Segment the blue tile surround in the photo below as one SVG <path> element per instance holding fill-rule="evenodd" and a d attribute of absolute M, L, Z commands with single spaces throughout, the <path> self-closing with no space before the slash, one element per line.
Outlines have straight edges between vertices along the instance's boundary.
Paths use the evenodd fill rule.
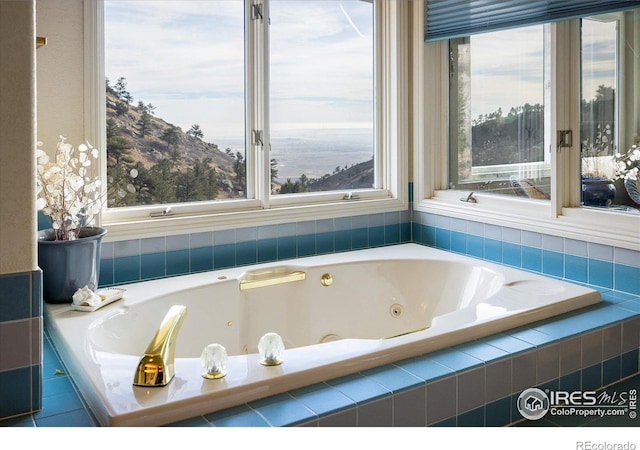
<path fill-rule="evenodd" d="M 42 274 L 40 270 L 35 271 L 0 275 L 0 387 L 0 418 L 36 411 L 41 408 L 41 387 L 43 324 L 42 291 Z"/>
<path fill-rule="evenodd" d="M 323 254 L 411 242 L 410 212 L 406 211 L 291 223 L 169 236 L 165 237 L 127 240 L 113 243 L 103 243 L 101 252 L 100 281 L 101 286 L 107 286 L 210 270 Z"/>
<path fill-rule="evenodd" d="M 564 390 L 595 389 L 638 374 L 640 343 L 640 252 L 491 225 L 416 212 L 405 212 L 324 220 L 110 243 L 102 248 L 101 285 L 109 285 L 240 265 L 407 242 L 415 242 L 592 286 L 602 291 L 604 300 L 601 304 L 469 343 L 290 392 L 176 424 L 180 426 L 465 426 L 501 426 L 520 420 L 514 401 L 521 391 L 532 386 Z M 74 426 L 95 424 L 65 374 L 54 377 L 46 371 L 42 379 L 43 387 L 56 386 L 53 397 L 44 396 L 43 410 L 34 415 L 2 421 L 0 425 Z M 57 413 L 45 410 L 49 397 L 64 405 Z M 2 330 L 4 308 L 0 306 L 0 334 Z M 44 368 L 50 344 L 46 338 Z M 64 394 L 57 394 L 58 385 L 65 385 Z"/>
<path fill-rule="evenodd" d="M 418 243 L 538 273 L 579 283 L 589 284 L 597 287 L 635 294 L 640 293 L 640 252 L 615 247 L 510 228 L 430 214 L 414 212 L 412 219 L 412 241 Z"/>

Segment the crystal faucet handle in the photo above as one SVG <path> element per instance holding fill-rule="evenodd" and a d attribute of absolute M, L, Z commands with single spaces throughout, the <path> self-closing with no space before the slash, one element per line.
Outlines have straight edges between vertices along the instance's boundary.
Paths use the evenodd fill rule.
<path fill-rule="evenodd" d="M 261 337 L 258 345 L 258 349 L 260 356 L 260 363 L 267 366 L 272 366 L 282 364 L 282 357 L 285 347 L 282 338 L 276 333 L 270 332 Z"/>
<path fill-rule="evenodd" d="M 201 355 L 202 377 L 206 379 L 218 379 L 224 377 L 226 374 L 226 367 L 228 356 L 225 347 L 219 344 L 209 344 L 203 351 Z"/>

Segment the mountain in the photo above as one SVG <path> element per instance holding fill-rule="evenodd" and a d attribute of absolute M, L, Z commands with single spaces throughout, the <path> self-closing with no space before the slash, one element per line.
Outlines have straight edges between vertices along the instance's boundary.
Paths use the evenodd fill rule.
<path fill-rule="evenodd" d="M 130 95 L 126 90 L 107 87 L 106 100 L 107 124 L 107 173 L 110 185 L 109 206 L 128 206 L 238 198 L 244 198 L 246 182 L 244 154 L 238 152 L 234 153 L 229 149 L 222 150 L 214 143 L 204 142 L 198 125 L 185 132 L 180 128 L 154 115 L 154 106 L 140 102 L 135 106 L 131 104 Z M 339 170 L 316 179 L 309 179 L 303 175 L 300 180 L 281 183 L 272 180 L 272 193 L 285 193 L 370 188 L 373 182 L 373 159 Z M 273 161 L 272 176 L 277 172 L 277 162 Z M 136 176 L 131 178 L 132 168 Z"/>
<path fill-rule="evenodd" d="M 207 166 L 215 171 L 218 182 L 218 198 L 226 198 L 239 197 L 244 190 L 244 180 L 239 180 L 234 167 L 236 156 L 220 150 L 216 144 L 205 142 L 200 138 L 186 133 L 178 127 L 160 118 L 156 117 L 148 111 L 148 106 L 138 107 L 127 104 L 117 96 L 115 92 L 108 89 L 106 99 L 107 120 L 113 120 L 122 136 L 129 144 L 128 156 L 134 161 L 128 164 L 133 167 L 134 163 L 139 163 L 146 169 L 151 169 L 163 160 L 171 160 L 173 164 L 173 170 L 184 173 L 194 166 L 197 161 L 206 161 Z M 146 121 L 143 132 L 143 121 Z"/>
<path fill-rule="evenodd" d="M 371 160 L 365 162 L 359 163 L 335 173 L 331 175 L 326 175 L 320 178 L 312 180 L 307 184 L 311 191 L 319 191 L 342 190 L 371 188 L 374 180 L 374 162 L 372 158 Z"/>

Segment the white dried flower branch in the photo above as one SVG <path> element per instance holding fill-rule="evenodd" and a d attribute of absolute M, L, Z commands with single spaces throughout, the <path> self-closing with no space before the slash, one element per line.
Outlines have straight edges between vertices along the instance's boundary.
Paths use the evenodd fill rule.
<path fill-rule="evenodd" d="M 100 212 L 104 198 L 101 181 L 98 176 L 89 177 L 89 169 L 93 161 L 97 160 L 100 152 L 88 143 L 79 145 L 76 152 L 73 146 L 67 143 L 65 136 L 61 136 L 53 162 L 45 151 L 40 148 L 43 144 L 39 142 L 36 150 L 37 166 L 36 184 L 37 188 L 37 209 L 50 217 L 52 226 L 55 231 L 56 240 L 72 240 L 78 238 L 82 227 L 92 224 L 96 215 Z"/>
<path fill-rule="evenodd" d="M 614 166 L 615 172 L 614 179 L 628 179 L 637 180 L 640 172 L 640 147 L 634 145 L 629 148 L 625 154 L 618 154 L 614 155 Z"/>

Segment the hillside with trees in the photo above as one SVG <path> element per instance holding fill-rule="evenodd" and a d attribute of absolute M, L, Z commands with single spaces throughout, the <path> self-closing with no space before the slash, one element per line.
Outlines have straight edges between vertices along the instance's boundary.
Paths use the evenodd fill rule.
<path fill-rule="evenodd" d="M 109 207 L 208 200 L 244 197 L 245 183 L 244 156 L 239 153 L 234 154 L 229 150 L 221 151 L 217 145 L 203 141 L 199 125 L 195 124 L 186 132 L 154 115 L 155 106 L 139 101 L 134 106 L 134 100 L 126 88 L 126 79 L 120 78 L 112 87 L 107 79 L 106 91 L 107 133 L 107 174 L 109 182 Z"/>
<path fill-rule="evenodd" d="M 216 144 L 203 141 L 204 133 L 198 124 L 194 124 L 185 132 L 179 127 L 155 116 L 155 108 L 152 104 L 134 100 L 126 86 L 126 79 L 120 78 L 112 86 L 107 79 L 106 91 L 107 131 L 107 167 L 109 202 L 110 207 L 188 202 L 221 199 L 244 198 L 246 188 L 246 172 L 244 154 L 227 149 L 221 150 Z M 480 166 L 540 161 L 544 159 L 544 110 L 541 104 L 512 107 L 506 116 L 501 109 L 493 113 L 482 115 L 473 120 L 471 137 L 473 166 Z M 374 164 L 371 160 L 337 168 L 319 178 L 309 178 L 303 173 L 296 179 L 287 178 L 284 182 L 278 182 L 278 162 L 271 159 L 271 178 L 272 194 L 278 194 L 371 188 L 374 177 Z M 580 135 L 581 142 L 591 141 L 597 125 L 613 127 L 615 92 L 611 87 L 600 86 L 594 99 L 582 102 L 581 109 L 583 120 Z"/>
<path fill-rule="evenodd" d="M 280 193 L 304 192 L 309 192 L 339 190 L 350 190 L 370 188 L 372 187 L 374 176 L 374 162 L 372 158 L 371 160 L 353 165 L 349 167 L 336 167 L 331 174 L 326 174 L 318 178 L 309 179 L 306 175 L 302 174 L 298 180 L 293 182 L 289 179 L 281 186 Z"/>
<path fill-rule="evenodd" d="M 185 132 L 179 127 L 155 116 L 155 106 L 140 100 L 136 102 L 127 88 L 125 78 L 119 78 L 113 86 L 107 79 L 106 88 L 106 112 L 108 200 L 110 207 L 118 207 L 240 198 L 245 197 L 246 175 L 244 154 L 227 148 L 223 151 L 216 144 L 203 141 L 204 133 L 198 124 L 194 124 Z M 312 180 L 302 173 L 298 179 L 287 179 L 283 184 L 277 181 L 278 171 L 276 159 L 271 159 L 272 193 L 279 194 L 347 189 L 370 188 L 373 180 L 373 160 L 337 168 L 331 173 Z"/>
<path fill-rule="evenodd" d="M 531 162 L 543 160 L 544 145 L 544 111 L 542 105 L 538 104 L 532 105 L 526 104 L 522 106 L 512 108 L 505 117 L 501 108 L 493 113 L 480 116 L 472 122 L 472 130 L 473 166 L 480 166 Z"/>
<path fill-rule="evenodd" d="M 481 166 L 532 162 L 544 160 L 544 107 L 539 104 L 532 105 L 526 104 L 522 106 L 512 107 L 505 116 L 501 108 L 492 113 L 481 115 L 472 121 L 472 160 L 473 166 Z M 614 126 L 615 98 L 615 92 L 613 88 L 602 85 L 597 89 L 596 95 L 592 100 L 581 100 L 581 119 L 580 142 L 593 142 L 599 128 L 609 126 L 612 131 Z M 612 149 L 610 147 L 607 154 L 611 154 Z"/>

